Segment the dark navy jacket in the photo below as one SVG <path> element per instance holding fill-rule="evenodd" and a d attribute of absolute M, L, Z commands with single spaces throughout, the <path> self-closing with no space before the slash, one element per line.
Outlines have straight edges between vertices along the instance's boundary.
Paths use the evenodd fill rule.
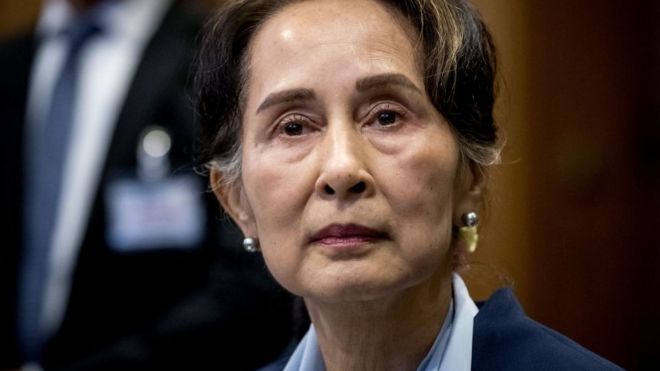
<path fill-rule="evenodd" d="M 473 338 L 472 363 L 472 371 L 606 371 L 623 369 L 593 353 L 561 334 L 534 321 L 527 317 L 510 288 L 497 290 L 487 301 L 478 303 L 479 312 L 475 319 Z M 279 361 L 258 371 L 279 371 L 283 370 L 291 354 L 289 353 Z"/>
<path fill-rule="evenodd" d="M 473 339 L 473 349 L 472 370 L 479 371 L 496 370 L 500 371 L 529 370 L 539 371 L 570 370 L 578 371 L 583 370 L 621 370 L 621 368 L 593 353 L 561 334 L 534 321 L 527 317 L 510 289 L 500 289 L 492 295 L 490 299 L 482 303 L 478 303 L 479 312 L 475 319 Z"/>

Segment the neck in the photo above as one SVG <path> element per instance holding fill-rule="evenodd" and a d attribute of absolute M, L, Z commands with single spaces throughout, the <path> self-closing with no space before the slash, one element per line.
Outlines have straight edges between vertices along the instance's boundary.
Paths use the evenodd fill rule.
<path fill-rule="evenodd" d="M 445 320 L 452 295 L 451 274 L 434 281 L 410 288 L 392 297 L 362 302 L 340 303 L 321 303 L 309 298 L 305 300 L 317 333 L 319 344 L 327 371 L 344 370 L 415 370 L 429 351 Z"/>

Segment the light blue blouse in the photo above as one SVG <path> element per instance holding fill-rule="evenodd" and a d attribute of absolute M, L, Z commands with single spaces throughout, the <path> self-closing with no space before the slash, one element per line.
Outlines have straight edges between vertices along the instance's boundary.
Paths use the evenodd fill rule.
<path fill-rule="evenodd" d="M 472 341 L 474 318 L 479 311 L 471 298 L 464 282 L 460 276 L 454 272 L 452 282 L 453 296 L 447 317 L 431 349 L 424 359 L 417 368 L 417 371 L 470 371 L 472 355 Z M 314 326 L 312 325 L 302 340 L 298 345 L 285 367 L 284 371 L 325 371 L 324 362 L 320 351 Z"/>

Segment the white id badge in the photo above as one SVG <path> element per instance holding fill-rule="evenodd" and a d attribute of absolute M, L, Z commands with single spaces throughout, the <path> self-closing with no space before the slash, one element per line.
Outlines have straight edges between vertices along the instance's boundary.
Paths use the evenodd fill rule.
<path fill-rule="evenodd" d="M 121 252 L 131 252 L 159 248 L 194 248 L 202 241 L 206 222 L 203 202 L 200 192 L 198 180 L 192 176 L 176 176 L 153 181 L 147 181 L 136 179 L 119 179 L 110 183 L 106 192 L 106 201 L 108 208 L 107 240 L 112 249 Z"/>

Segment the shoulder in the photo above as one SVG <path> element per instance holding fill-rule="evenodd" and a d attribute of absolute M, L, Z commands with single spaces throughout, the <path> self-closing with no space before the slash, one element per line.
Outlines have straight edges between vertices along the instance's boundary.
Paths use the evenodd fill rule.
<path fill-rule="evenodd" d="M 479 304 L 480 310 L 475 319 L 473 339 L 473 370 L 621 370 L 621 368 L 586 349 L 565 336 L 534 321 L 526 316 L 510 289 L 500 289 L 488 301 Z"/>

